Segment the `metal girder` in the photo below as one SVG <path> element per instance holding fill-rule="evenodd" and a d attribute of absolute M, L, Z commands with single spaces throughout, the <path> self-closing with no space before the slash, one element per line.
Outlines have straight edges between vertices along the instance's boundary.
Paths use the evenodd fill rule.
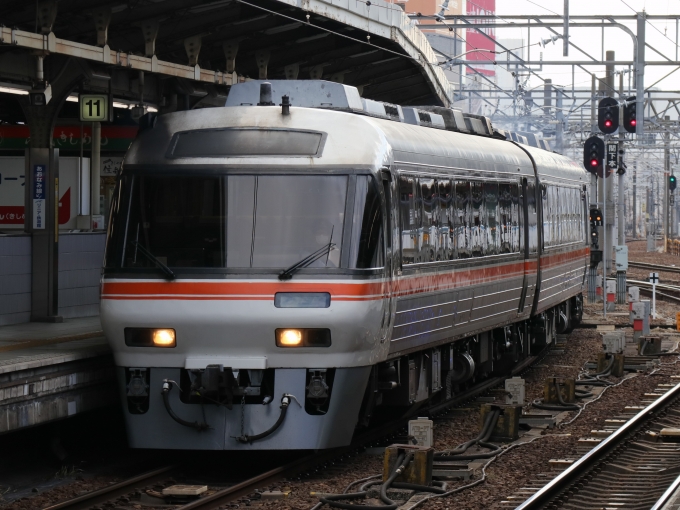
<path fill-rule="evenodd" d="M 106 45 L 108 41 L 108 29 L 111 19 L 111 10 L 109 6 L 95 10 L 93 14 L 95 24 L 95 28 L 97 32 L 97 45 L 102 47 Z"/>
<path fill-rule="evenodd" d="M 589 20 L 594 19 L 610 21 L 613 20 L 637 20 L 637 15 L 619 15 L 597 14 L 591 15 L 569 15 L 569 19 Z M 472 15 L 466 14 L 443 15 L 444 20 L 453 20 L 471 18 L 482 20 L 495 20 L 499 19 L 499 15 L 486 15 L 476 14 Z M 503 15 L 501 19 L 510 20 L 535 19 L 538 15 L 533 14 L 529 15 Z M 662 20 L 671 19 L 680 19 L 680 14 L 656 15 L 651 15 L 647 14 L 645 18 Z M 540 19 L 557 20 L 561 23 L 564 18 L 562 15 L 546 14 L 541 14 Z M 410 18 L 417 19 L 435 20 L 438 18 L 432 15 L 411 14 Z"/>
<path fill-rule="evenodd" d="M 47 34 L 51 32 L 57 15 L 57 0 L 37 0 L 37 22 L 39 30 L 41 34 Z"/>
<path fill-rule="evenodd" d="M 132 70 L 137 70 L 198 81 L 223 85 L 231 85 L 237 80 L 234 75 L 217 71 L 203 70 L 198 66 L 187 66 L 160 60 L 155 56 L 150 58 L 112 50 L 106 45 L 102 48 L 94 46 L 57 38 L 54 33 L 43 35 L 4 27 L 0 27 L 0 45 L 4 44 L 11 45 L 15 47 L 74 57 Z"/>
<path fill-rule="evenodd" d="M 562 65 L 591 66 L 595 65 L 600 66 L 610 65 L 625 66 L 633 66 L 636 61 L 609 61 L 605 60 L 595 61 L 548 61 L 544 60 L 540 61 L 511 61 L 511 65 L 525 66 L 534 65 Z M 645 66 L 680 66 L 680 61 L 649 61 L 645 62 Z M 492 62 L 461 60 L 451 60 L 452 65 L 464 64 L 479 65 L 483 64 L 492 66 Z M 503 67 L 506 65 L 505 62 L 496 61 L 496 65 Z"/>
<path fill-rule="evenodd" d="M 427 82 L 441 102 L 448 106 L 452 103 L 455 92 L 443 71 L 435 64 L 437 60 L 433 50 L 422 31 L 411 23 L 409 18 L 404 12 L 397 8 L 383 8 L 377 5 L 371 9 L 370 2 L 338 2 L 330 0 L 277 0 L 278 2 L 295 7 L 301 7 L 311 14 L 316 14 L 358 29 L 371 35 L 376 35 L 395 42 L 422 70 Z M 253 5 L 248 2 L 238 0 L 245 5 Z"/>

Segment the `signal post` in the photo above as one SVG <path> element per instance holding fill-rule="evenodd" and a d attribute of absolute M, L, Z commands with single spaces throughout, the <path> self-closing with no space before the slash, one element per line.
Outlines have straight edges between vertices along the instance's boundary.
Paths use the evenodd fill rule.
<path fill-rule="evenodd" d="M 613 202 L 608 195 L 612 195 L 612 189 L 607 189 L 607 179 L 615 169 L 619 177 L 619 226 L 616 262 L 617 290 L 616 302 L 625 303 L 626 291 L 627 250 L 625 246 L 625 215 L 623 209 L 623 177 L 625 173 L 625 164 L 623 160 L 623 129 L 616 140 L 611 137 L 619 128 L 620 121 L 623 120 L 623 128 L 629 132 L 636 132 L 637 126 L 635 97 L 624 100 L 622 110 L 617 100 L 611 97 L 605 97 L 598 104 L 598 125 L 600 132 L 604 134 L 604 140 L 596 135 L 590 137 L 584 144 L 584 167 L 592 174 L 596 183 L 598 177 L 602 179 L 597 200 L 590 204 L 590 216 L 591 260 L 588 275 L 588 298 L 592 303 L 596 298 L 595 292 L 598 263 L 603 262 L 603 313 L 606 317 L 607 301 L 606 278 L 613 265 L 613 225 L 614 211 Z M 611 219 L 608 221 L 608 208 Z M 670 189 L 670 178 L 667 182 Z M 609 209 L 606 202 L 610 203 Z"/>

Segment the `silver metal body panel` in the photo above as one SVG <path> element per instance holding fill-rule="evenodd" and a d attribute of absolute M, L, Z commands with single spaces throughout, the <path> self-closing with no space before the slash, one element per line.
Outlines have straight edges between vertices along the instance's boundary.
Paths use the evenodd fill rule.
<path fill-rule="evenodd" d="M 179 369 L 166 368 L 152 369 L 150 375 L 150 409 L 144 414 L 126 414 L 127 435 L 130 446 L 134 448 L 227 450 L 270 450 L 323 449 L 343 446 L 350 442 L 355 427 L 361 401 L 357 396 L 363 394 L 371 367 L 366 366 L 336 370 L 335 381 L 328 411 L 325 415 L 310 415 L 293 401 L 281 426 L 270 436 L 249 444 L 241 444 L 233 438 L 241 435 L 241 406 L 235 403 L 232 409 L 209 405 L 183 404 L 175 387 L 169 394 L 170 404 L 174 412 L 183 419 L 190 421 L 203 421 L 203 412 L 210 429 L 202 432 L 181 425 L 172 420 L 164 407 L 160 390 L 165 378 L 179 381 Z M 244 406 L 244 433 L 250 435 L 258 434 L 268 429 L 276 422 L 280 412 L 279 406 L 282 393 L 293 394 L 304 406 L 305 384 L 305 369 L 300 369 L 275 370 L 275 397 L 269 405 L 253 404 Z M 118 376 L 123 408 L 127 409 L 124 368 L 118 368 Z"/>
<path fill-rule="evenodd" d="M 176 281 L 168 284 L 165 290 L 142 296 L 149 282 L 134 280 L 116 280 L 116 285 L 129 283 L 131 291 L 109 291 L 106 283 L 101 306 L 101 322 L 118 366 L 161 367 L 186 367 L 188 360 L 199 358 L 203 360 L 203 368 L 209 364 L 256 369 L 266 368 L 341 367 L 372 365 L 385 359 L 388 347 L 387 342 L 381 342 L 380 324 L 387 302 L 379 295 L 346 295 L 373 291 L 366 287 L 366 281 L 300 280 L 296 278 L 288 282 L 229 280 Z M 283 349 L 275 346 L 275 328 L 331 328 L 331 347 Z M 130 347 L 125 345 L 124 327 L 175 328 L 177 341 L 176 348 Z M 273 303 L 276 290 L 293 292 L 313 286 L 332 295 L 330 308 L 276 308 Z M 211 299 L 199 299 L 199 292 L 211 293 Z M 373 285 L 379 290 L 384 284 L 378 279 Z"/>
<path fill-rule="evenodd" d="M 584 244 L 551 248 L 538 260 L 538 254 L 527 259 L 520 253 L 394 267 L 391 275 L 361 277 L 360 273 L 320 277 L 300 272 L 289 282 L 279 282 L 275 274 L 217 276 L 199 281 L 125 278 L 105 273 L 101 309 L 102 324 L 119 367 L 151 367 L 150 411 L 142 415 L 126 415 L 131 445 L 151 448 L 264 449 L 328 448 L 348 443 L 353 431 L 371 366 L 406 352 L 421 350 L 530 317 L 538 282 L 541 286 L 538 311 L 562 302 L 581 291 L 588 249 Z M 585 170 L 567 158 L 530 147 L 519 148 L 509 141 L 428 128 L 337 111 L 292 107 L 288 116 L 281 115 L 281 107 L 234 107 L 172 113 L 159 117 L 155 127 L 140 133 L 125 157 L 124 168 L 180 168 L 184 171 L 209 167 L 230 171 L 304 172 L 317 173 L 340 170 L 378 173 L 389 168 L 393 178 L 402 173 L 435 177 L 536 183 L 536 172 L 525 150 L 534 158 L 540 182 L 579 187 L 587 182 Z M 200 368 L 209 364 L 258 369 L 276 368 L 276 398 L 269 406 L 245 405 L 246 433 L 262 432 L 276 420 L 281 392 L 289 392 L 304 400 L 305 368 L 337 368 L 328 414 L 314 417 L 292 404 L 283 427 L 268 439 L 244 446 L 229 437 L 240 434 L 240 406 L 231 411 L 206 405 L 206 418 L 213 428 L 202 434 L 173 422 L 161 404 L 160 387 L 163 378 L 179 379 L 179 368 Z M 302 129 L 327 133 L 323 152 L 316 157 L 280 156 L 165 158 L 171 141 L 176 132 L 231 127 Z M 274 329 L 281 327 L 330 327 L 333 344 L 328 348 L 279 349 L 274 344 Z M 126 348 L 123 333 L 125 327 L 173 327 L 178 332 L 176 349 Z M 331 307 L 324 309 L 281 309 L 274 307 L 274 294 L 280 290 L 331 292 Z M 172 408 L 184 419 L 201 419 L 200 406 L 181 404 L 177 391 L 171 393 Z M 389 326 L 380 330 L 385 311 L 390 310 Z M 519 310 L 523 285 L 527 286 L 523 310 Z M 399 228 L 392 231 L 393 244 L 398 246 Z M 199 285 L 215 287 L 205 293 Z"/>

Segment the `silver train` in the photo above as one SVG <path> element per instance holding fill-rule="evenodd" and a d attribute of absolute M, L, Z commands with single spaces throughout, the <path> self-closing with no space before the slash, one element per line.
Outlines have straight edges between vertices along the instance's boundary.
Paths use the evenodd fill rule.
<path fill-rule="evenodd" d="M 356 430 L 376 418 L 430 401 L 444 400 L 494 374 L 504 374 L 580 321 L 582 292 L 588 259 L 586 173 L 577 163 L 560 155 L 500 138 L 486 119 L 439 107 L 404 107 L 363 100 L 355 88 L 322 81 L 252 81 L 233 86 L 225 107 L 147 117 L 125 158 L 111 212 L 101 295 L 101 321 L 115 356 L 130 445 L 138 448 L 240 450 L 324 449 L 348 444 Z"/>

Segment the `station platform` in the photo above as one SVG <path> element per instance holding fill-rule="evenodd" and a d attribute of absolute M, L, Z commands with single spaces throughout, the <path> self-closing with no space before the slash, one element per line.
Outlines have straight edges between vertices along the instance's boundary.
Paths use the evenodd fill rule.
<path fill-rule="evenodd" d="M 101 329 L 99 316 L 66 320 L 61 323 L 27 323 L 0 327 L 0 434 L 9 432 L 61 419 L 91 410 L 115 404 L 117 400 L 113 359 Z"/>

